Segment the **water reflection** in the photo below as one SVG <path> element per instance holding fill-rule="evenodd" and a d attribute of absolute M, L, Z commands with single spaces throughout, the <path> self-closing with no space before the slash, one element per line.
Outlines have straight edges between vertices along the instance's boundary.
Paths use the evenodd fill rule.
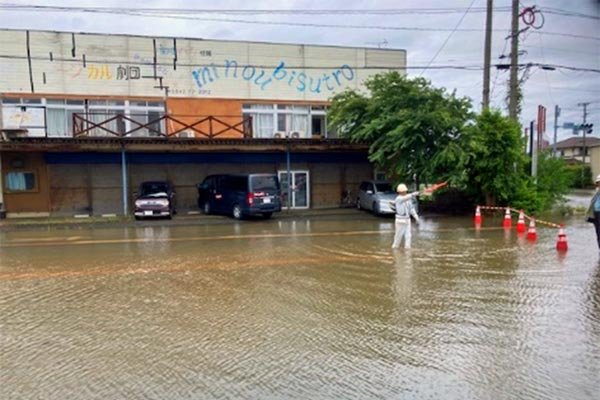
<path fill-rule="evenodd" d="M 74 233 L 53 231 L 0 233 L 0 311 L 4 344 L 0 349 L 2 390 L 6 398 L 276 398 L 456 398 L 594 398 L 600 362 L 600 264 L 586 225 L 574 223 L 569 233 L 569 251 L 559 256 L 554 248 L 556 232 L 540 229 L 537 243 L 531 244 L 501 228 L 474 230 L 471 218 L 426 219 L 413 231 L 413 249 L 390 250 L 394 221 L 357 214 L 356 218 L 311 219 L 233 222 L 229 224 L 180 227 L 151 226 L 129 229 L 83 230 Z"/>

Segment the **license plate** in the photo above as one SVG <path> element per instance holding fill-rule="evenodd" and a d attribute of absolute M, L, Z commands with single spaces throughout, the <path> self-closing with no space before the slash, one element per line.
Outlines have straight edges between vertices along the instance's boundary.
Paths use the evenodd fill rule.
<path fill-rule="evenodd" d="M 149 216 L 149 215 L 153 215 L 153 211 L 151 210 L 144 210 L 144 215 Z"/>
<path fill-rule="evenodd" d="M 263 198 L 263 203 L 266 204 L 272 203 L 271 202 L 271 198 L 267 197 L 265 198 Z"/>

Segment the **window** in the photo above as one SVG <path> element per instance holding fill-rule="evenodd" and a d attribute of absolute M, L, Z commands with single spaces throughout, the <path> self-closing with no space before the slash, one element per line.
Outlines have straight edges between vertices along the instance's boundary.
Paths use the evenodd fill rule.
<path fill-rule="evenodd" d="M 311 134 L 322 135 L 325 133 L 325 111 L 316 106 L 314 113 L 316 117 L 314 121 L 311 118 L 311 107 L 306 105 L 284 104 L 243 104 L 243 113 L 245 117 L 251 117 L 252 121 L 254 137 L 263 138 L 272 138 L 278 132 L 282 132 L 286 135 L 292 135 L 296 132 L 295 137 L 306 138 L 311 136 Z"/>
<path fill-rule="evenodd" d="M 385 172 L 379 171 L 376 170 L 374 174 L 374 179 L 379 181 L 383 181 L 387 180 L 386 177 Z"/>
<path fill-rule="evenodd" d="M 386 193 L 392 192 L 393 194 L 393 191 L 391 185 L 388 183 L 378 183 L 377 185 L 376 183 L 377 192 L 388 192 Z"/>
<path fill-rule="evenodd" d="M 74 113 L 93 123 L 102 123 L 118 114 L 124 115 L 144 125 L 154 121 L 150 126 L 151 130 L 147 128 L 140 129 L 131 135 L 136 136 L 158 136 L 161 132 L 165 132 L 163 121 L 156 121 L 164 115 L 164 103 L 153 101 L 141 101 L 92 99 L 88 100 L 80 99 L 39 98 L 35 99 L 16 98 L 2 98 L 3 109 L 8 110 L 21 107 L 29 109 L 37 108 L 45 111 L 45 126 L 35 127 L 28 127 L 30 136 L 42 136 L 47 135 L 51 137 L 71 137 L 74 132 L 73 121 Z M 114 132 L 123 133 L 134 129 L 140 125 L 128 121 L 116 119 L 110 122 L 101 124 L 103 127 Z M 84 133 L 88 136 L 113 136 L 108 132 L 98 127 Z M 79 124 L 83 130 L 87 127 L 84 121 L 80 119 Z"/>
<path fill-rule="evenodd" d="M 275 175 L 269 175 L 265 176 L 251 176 L 251 186 L 253 191 L 265 191 L 278 190 L 279 188 L 278 181 Z"/>
<path fill-rule="evenodd" d="M 33 191 L 37 190 L 36 179 L 35 173 L 31 172 L 8 172 L 5 177 L 6 183 L 6 190 L 13 192 L 24 192 Z"/>

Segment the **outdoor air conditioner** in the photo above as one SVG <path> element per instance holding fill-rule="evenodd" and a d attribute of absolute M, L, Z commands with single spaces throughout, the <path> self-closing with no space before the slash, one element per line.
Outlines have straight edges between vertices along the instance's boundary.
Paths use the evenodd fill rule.
<path fill-rule="evenodd" d="M 194 132 L 187 130 L 186 131 L 180 132 L 178 135 L 178 137 L 183 138 L 193 138 L 195 137 Z"/>
<path fill-rule="evenodd" d="M 273 138 L 277 138 L 278 139 L 283 138 L 287 137 L 286 136 L 285 132 L 276 132 L 273 134 Z"/>
<path fill-rule="evenodd" d="M 302 133 L 303 132 L 297 131 L 293 131 L 290 133 L 290 137 L 293 138 L 300 138 Z"/>

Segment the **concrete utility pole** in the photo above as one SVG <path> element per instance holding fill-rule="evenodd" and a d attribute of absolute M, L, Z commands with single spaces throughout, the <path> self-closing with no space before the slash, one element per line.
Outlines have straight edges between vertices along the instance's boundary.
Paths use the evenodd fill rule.
<path fill-rule="evenodd" d="M 492 15 L 493 9 L 493 0 L 487 0 L 486 19 L 486 26 L 484 56 L 483 86 L 482 107 L 482 111 L 489 109 L 490 81 L 491 48 L 492 29 L 493 19 Z"/>
<path fill-rule="evenodd" d="M 559 106 L 555 104 L 554 117 L 554 126 L 553 147 L 553 156 L 556 157 L 557 155 L 557 134 L 558 122 L 558 118 L 560 115 L 561 110 Z"/>
<path fill-rule="evenodd" d="M 519 0 L 512 0 L 512 12 L 511 35 L 511 55 L 509 92 L 510 90 L 509 105 L 509 117 L 517 122 L 518 117 L 518 113 L 517 109 L 518 105 L 518 57 L 519 13 Z"/>

